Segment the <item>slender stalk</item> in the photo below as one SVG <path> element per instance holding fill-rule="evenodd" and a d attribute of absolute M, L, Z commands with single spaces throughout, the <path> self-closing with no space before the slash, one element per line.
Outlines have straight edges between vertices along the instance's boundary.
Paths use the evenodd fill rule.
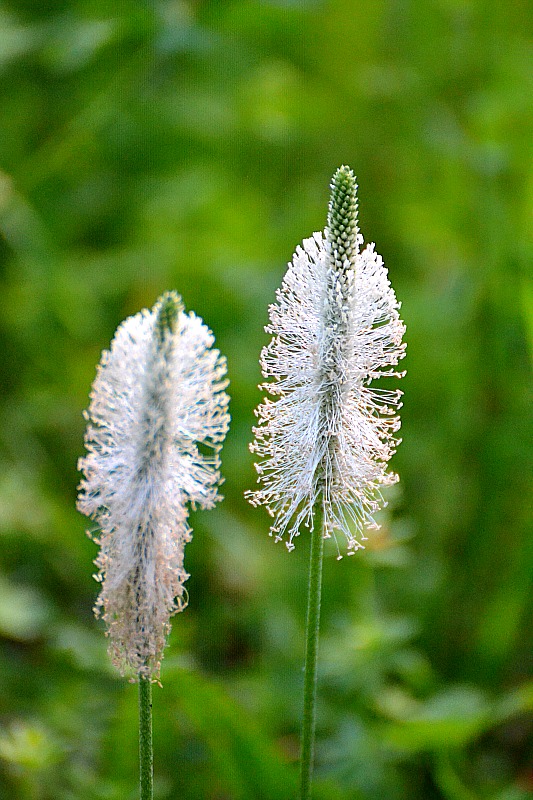
<path fill-rule="evenodd" d="M 153 800 L 153 754 L 152 731 L 152 686 L 150 678 L 139 676 L 139 742 L 140 764 L 140 800 Z"/>
<path fill-rule="evenodd" d="M 323 513 L 322 502 L 316 504 L 313 530 L 311 536 L 310 562 L 308 596 L 304 685 L 303 721 L 302 728 L 300 772 L 300 800 L 307 800 L 310 796 L 311 779 L 313 768 L 316 708 L 317 667 L 319 636 L 321 596 L 323 552 L 324 548 L 323 527 Z"/>

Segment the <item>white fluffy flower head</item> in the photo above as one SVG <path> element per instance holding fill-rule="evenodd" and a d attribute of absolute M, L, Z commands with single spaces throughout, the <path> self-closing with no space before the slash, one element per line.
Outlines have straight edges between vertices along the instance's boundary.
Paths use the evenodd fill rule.
<path fill-rule="evenodd" d="M 406 352 L 402 339 L 405 328 L 399 316 L 399 305 L 389 282 L 387 271 L 372 244 L 361 250 L 363 240 L 357 225 L 356 179 L 348 167 L 339 168 L 332 179 L 327 227 L 323 233 L 316 233 L 297 248 L 269 313 L 270 323 L 265 330 L 274 337 L 261 353 L 262 373 L 268 381 L 261 386 L 272 396 L 257 408 L 258 423 L 251 449 L 260 458 L 256 466 L 260 488 L 246 494 L 253 505 L 265 504 L 274 521 L 271 532 L 279 542 L 287 532 L 286 546 L 292 550 L 302 524 L 312 529 L 315 504 L 322 503 L 325 538 L 338 529 L 345 534 L 350 555 L 362 546 L 366 529 L 377 527 L 373 514 L 384 504 L 380 487 L 395 483 L 399 477 L 386 469 L 399 441 L 393 436 L 398 430 L 401 391 L 375 388 L 370 382 L 384 376 L 403 376 L 394 368 Z"/>
<path fill-rule="evenodd" d="M 179 295 L 170 291 L 157 302 L 152 311 L 145 310 L 125 320 L 118 328 L 109 350 L 103 353 L 91 394 L 85 442 L 88 454 L 78 462 L 84 476 L 79 488 L 78 509 L 98 523 L 100 551 L 96 563 L 102 588 L 94 611 L 107 622 L 112 660 L 121 671 L 148 678 L 157 677 L 172 615 L 186 606 L 184 583 L 188 577 L 184 567 L 184 545 L 192 538 L 188 521 L 188 504 L 210 509 L 219 498 L 217 489 L 220 482 L 218 453 L 229 423 L 225 359 L 213 348 L 214 336 L 194 313 L 185 314 Z M 211 448 L 210 456 L 199 452 L 198 442 Z"/>

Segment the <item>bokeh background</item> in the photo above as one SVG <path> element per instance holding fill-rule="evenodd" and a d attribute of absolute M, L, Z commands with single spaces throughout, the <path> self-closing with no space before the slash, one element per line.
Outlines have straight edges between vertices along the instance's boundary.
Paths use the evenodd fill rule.
<path fill-rule="evenodd" d="M 97 548 L 85 535 L 86 521 L 74 510 L 86 406 L 96 364 L 119 322 L 173 287 L 207 323 L 228 360 L 233 423 L 223 452 L 224 502 L 215 511 L 193 514 L 194 540 L 186 549 L 190 606 L 175 621 L 162 668 L 163 689 L 154 688 L 156 798 L 192 800 L 287 800 L 295 795 L 301 696 L 308 537 L 301 536 L 292 555 L 268 538 L 268 516 L 242 499 L 256 479 L 248 450 L 268 305 L 297 243 L 325 224 L 330 176 L 341 163 L 352 165 L 359 179 L 361 229 L 385 259 L 408 329 L 402 445 L 392 464 L 402 480 L 390 495 L 381 530 L 356 557 L 337 561 L 331 546 L 325 563 L 315 792 L 317 800 L 516 800 L 533 797 L 531 442 L 533 95 L 532 6 L 525 0 L 301 0 L 152 0 L 0 0 L 0 371 L 0 797 L 9 800 L 122 800 L 137 797 L 137 690 L 110 667 L 103 632 L 91 614 L 98 587 L 91 577 Z"/>

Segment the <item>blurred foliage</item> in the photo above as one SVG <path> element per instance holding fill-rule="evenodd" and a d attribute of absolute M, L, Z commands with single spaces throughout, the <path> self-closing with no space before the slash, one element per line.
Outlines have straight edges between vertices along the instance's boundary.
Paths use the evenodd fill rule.
<path fill-rule="evenodd" d="M 340 163 L 349 163 L 359 176 L 362 230 L 384 256 L 408 326 L 402 445 L 393 466 L 401 475 L 381 527 L 363 554 L 337 562 L 332 547 L 325 565 L 315 798 L 322 800 L 522 800 L 533 795 L 531 440 L 533 122 L 532 9 L 526 0 L 364 0 L 145 0 L 0 0 L 0 232 L 1 306 L 0 555 L 0 796 L 16 800 L 126 800 L 137 797 L 137 689 L 112 672 L 91 608 L 98 588 L 90 576 L 95 547 L 84 535 L 85 521 L 75 512 L 76 460 L 82 452 L 83 418 L 95 365 L 120 321 L 172 287 L 211 326 L 230 367 L 233 425 L 224 450 L 225 502 L 215 512 L 194 514 L 194 539 L 187 549 L 189 608 L 176 619 L 162 670 L 163 689 L 154 689 L 156 799 L 279 800 L 293 796 L 297 769 L 308 543 L 303 535 L 291 556 L 267 537 L 268 517 L 246 505 L 241 494 L 255 479 L 247 448 L 260 379 L 258 360 L 268 308 L 295 245 L 325 224 L 329 177 Z"/>

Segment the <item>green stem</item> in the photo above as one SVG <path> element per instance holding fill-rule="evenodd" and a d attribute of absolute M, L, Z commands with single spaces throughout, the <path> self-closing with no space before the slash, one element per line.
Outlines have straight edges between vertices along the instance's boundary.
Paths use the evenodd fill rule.
<path fill-rule="evenodd" d="M 153 754 L 152 731 L 152 688 L 151 679 L 139 675 L 139 742 L 140 764 L 140 796 L 141 800 L 153 800 Z"/>
<path fill-rule="evenodd" d="M 319 636 L 322 572 L 323 552 L 324 548 L 323 527 L 323 514 L 322 503 L 317 503 L 313 529 L 311 536 L 311 542 L 308 599 L 304 685 L 304 697 L 300 770 L 300 800 L 307 800 L 310 796 L 311 781 L 313 766 L 316 708 L 317 666 Z"/>

